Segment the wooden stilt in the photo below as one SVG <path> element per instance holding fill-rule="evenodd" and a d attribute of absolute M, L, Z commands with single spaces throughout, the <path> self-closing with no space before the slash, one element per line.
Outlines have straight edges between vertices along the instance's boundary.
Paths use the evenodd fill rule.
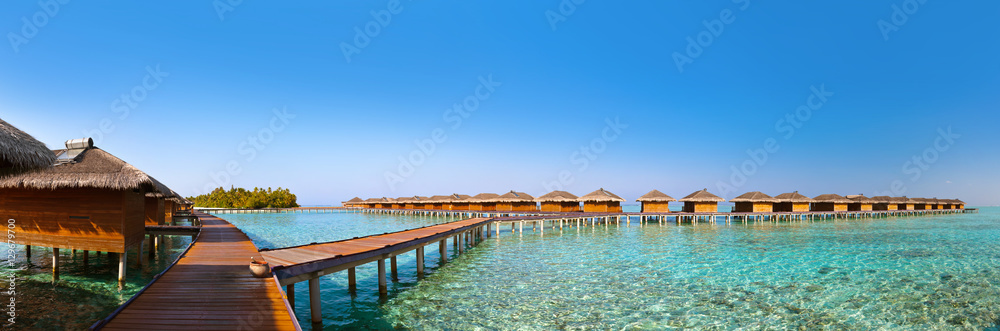
<path fill-rule="evenodd" d="M 390 264 L 391 276 L 393 281 L 398 281 L 397 261 L 396 256 L 392 256 L 391 258 L 390 256 Z"/>
<path fill-rule="evenodd" d="M 151 260 L 155 258 L 156 252 L 156 246 L 154 242 L 155 240 L 156 235 L 148 235 L 149 247 L 148 258 Z"/>
<path fill-rule="evenodd" d="M 318 278 L 313 278 L 308 280 L 310 301 L 310 307 L 311 321 L 313 324 L 317 324 L 322 323 L 321 298 L 321 294 L 319 280 Z"/>
<path fill-rule="evenodd" d="M 438 264 L 443 265 L 447 260 L 447 250 L 446 239 L 442 239 L 439 243 L 440 263 Z"/>
<path fill-rule="evenodd" d="M 385 265 L 385 260 L 380 258 L 377 262 L 378 262 L 378 277 L 379 295 L 387 295 L 387 285 Z"/>
<path fill-rule="evenodd" d="M 349 292 L 354 293 L 356 290 L 356 272 L 355 267 L 352 267 L 348 268 L 348 286 Z"/>
<path fill-rule="evenodd" d="M 59 248 L 52 248 L 52 283 L 57 283 L 59 280 L 59 266 L 58 268 L 59 262 Z"/>
<path fill-rule="evenodd" d="M 424 272 L 424 248 L 423 246 L 416 248 L 416 259 L 417 275 L 418 277 L 422 277 Z"/>
<path fill-rule="evenodd" d="M 31 255 L 31 250 L 32 246 L 30 245 L 26 245 L 26 256 L 29 261 L 30 261 Z"/>
<path fill-rule="evenodd" d="M 127 251 L 120 253 L 119 258 L 118 282 L 120 288 L 124 286 L 126 274 L 126 269 Z"/>
<path fill-rule="evenodd" d="M 142 240 L 139 242 L 139 246 L 137 252 L 137 266 L 141 268 L 144 262 L 144 260 L 143 262 L 145 256 L 143 253 L 144 245 L 146 240 Z"/>
<path fill-rule="evenodd" d="M 296 284 L 293 283 L 286 285 L 286 297 L 289 304 L 294 311 L 295 307 L 295 285 Z"/>
<path fill-rule="evenodd" d="M 83 257 L 83 264 L 84 268 L 86 268 L 88 264 L 89 255 L 89 251 L 85 250 L 82 251 Z"/>

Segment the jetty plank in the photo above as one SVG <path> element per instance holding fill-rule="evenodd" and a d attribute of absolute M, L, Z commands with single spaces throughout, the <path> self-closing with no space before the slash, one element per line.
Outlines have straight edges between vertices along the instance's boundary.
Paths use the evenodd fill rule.
<path fill-rule="evenodd" d="M 177 263 L 132 300 L 125 305 L 104 324 L 98 327 L 106 330 L 133 329 L 156 330 L 184 329 L 223 330 L 251 329 L 256 330 L 295 330 L 299 327 L 290 312 L 283 295 L 273 278 L 253 278 L 248 269 L 251 256 L 263 261 L 255 246 L 245 234 L 227 221 L 207 214 L 196 212 L 202 223 L 201 234 Z"/>

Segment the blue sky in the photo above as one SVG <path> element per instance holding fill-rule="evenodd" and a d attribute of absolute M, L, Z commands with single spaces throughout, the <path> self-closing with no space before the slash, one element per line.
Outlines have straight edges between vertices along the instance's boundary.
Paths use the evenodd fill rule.
<path fill-rule="evenodd" d="M 890 1 L 804 2 L 723 1 L 673 2 L 542 1 L 468 2 L 383 1 L 268 3 L 215 1 L 147 3 L 5 2 L 0 11 L 0 29 L 8 43 L 0 45 L 0 116 L 56 149 L 69 139 L 93 135 L 102 147 L 189 196 L 220 185 L 290 187 L 303 204 L 334 204 L 354 196 L 369 197 L 517 191 L 540 194 L 557 187 L 581 195 L 602 187 L 631 200 L 654 188 L 678 198 L 703 187 L 728 198 L 755 189 L 772 195 L 795 190 L 811 196 L 825 193 L 957 197 L 976 205 L 1000 205 L 1000 181 L 996 106 L 1000 103 L 1000 27 L 993 23 L 1000 3 L 987 1 Z"/>

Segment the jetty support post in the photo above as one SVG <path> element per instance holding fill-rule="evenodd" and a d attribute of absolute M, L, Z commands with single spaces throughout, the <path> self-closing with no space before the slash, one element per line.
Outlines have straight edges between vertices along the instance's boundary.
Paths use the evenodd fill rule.
<path fill-rule="evenodd" d="M 322 314 L 321 307 L 319 277 L 308 279 L 310 302 L 310 309 L 311 321 L 313 324 L 322 323 Z"/>
<path fill-rule="evenodd" d="M 381 297 L 387 294 L 387 286 L 385 264 L 385 260 L 381 258 L 378 261 L 378 279 L 379 293 Z"/>
<path fill-rule="evenodd" d="M 287 285 L 286 286 L 285 291 L 286 297 L 292 309 L 294 310 L 295 306 L 295 283 L 291 283 Z"/>
<path fill-rule="evenodd" d="M 352 267 L 348 268 L 348 288 L 350 293 L 355 293 L 356 291 L 356 274 L 355 267 Z"/>
<path fill-rule="evenodd" d="M 421 246 L 416 249 L 416 261 L 417 275 L 418 277 L 422 277 L 424 272 L 424 248 L 425 247 Z"/>
<path fill-rule="evenodd" d="M 447 245 L 446 238 L 439 241 L 440 263 L 440 265 L 443 265 L 446 261 L 447 263 Z"/>
<path fill-rule="evenodd" d="M 390 262 L 391 276 L 393 281 L 398 281 L 397 262 L 396 256 L 394 255 L 390 258 Z"/>

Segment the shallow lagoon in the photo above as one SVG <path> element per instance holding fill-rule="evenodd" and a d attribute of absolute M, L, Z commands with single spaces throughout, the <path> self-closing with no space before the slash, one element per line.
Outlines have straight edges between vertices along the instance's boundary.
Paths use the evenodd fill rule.
<path fill-rule="evenodd" d="M 416 283 L 412 253 L 399 257 L 401 281 L 390 284 L 390 298 L 382 303 L 378 299 L 374 264 L 358 268 L 359 290 L 356 296 L 348 294 L 344 272 L 322 277 L 325 327 L 448 329 L 570 329 L 675 328 L 724 329 L 743 327 L 755 329 L 981 329 L 995 327 L 1000 317 L 1000 208 L 987 208 L 976 214 L 924 217 L 794 223 L 708 224 L 686 225 L 666 224 L 573 228 L 518 235 L 507 232 L 483 242 Z M 250 235 L 262 247 L 281 247 L 405 229 L 442 222 L 447 219 L 353 214 L 223 215 Z M 308 327 L 307 293 L 304 284 L 297 286 L 299 321 Z M 426 265 L 437 266 L 436 245 L 427 246 Z"/>

